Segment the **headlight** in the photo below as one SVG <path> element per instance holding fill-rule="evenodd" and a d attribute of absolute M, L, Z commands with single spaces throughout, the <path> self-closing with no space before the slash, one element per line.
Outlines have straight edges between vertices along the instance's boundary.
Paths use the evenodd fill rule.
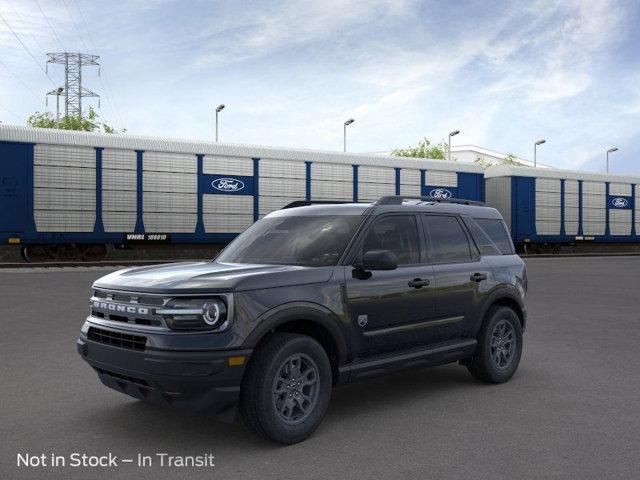
<path fill-rule="evenodd" d="M 222 330 L 228 326 L 228 320 L 227 305 L 224 300 L 219 298 L 201 299 L 186 299 L 176 298 L 169 301 L 163 308 L 156 310 L 156 313 L 162 315 L 170 328 L 176 330 Z"/>

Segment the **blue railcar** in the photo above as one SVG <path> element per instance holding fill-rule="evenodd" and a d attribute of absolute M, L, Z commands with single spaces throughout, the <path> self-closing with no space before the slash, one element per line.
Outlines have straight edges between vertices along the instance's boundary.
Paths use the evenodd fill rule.
<path fill-rule="evenodd" d="M 486 202 L 501 212 L 510 229 L 514 243 L 530 251 L 540 252 L 544 247 L 557 254 L 563 245 L 581 243 L 598 244 L 635 243 L 640 241 L 640 177 L 570 171 L 566 170 L 502 166 L 488 168 L 485 174 Z"/>
<path fill-rule="evenodd" d="M 484 200 L 483 170 L 478 165 L 410 158 L 290 149 L 120 135 L 112 135 L 0 125 L 0 243 L 20 245 L 27 260 L 51 257 L 52 247 L 65 246 L 88 260 L 104 255 L 106 245 L 163 241 L 175 244 L 215 244 L 228 242 L 257 219 L 294 201 L 372 201 L 383 195 L 436 196 Z"/>

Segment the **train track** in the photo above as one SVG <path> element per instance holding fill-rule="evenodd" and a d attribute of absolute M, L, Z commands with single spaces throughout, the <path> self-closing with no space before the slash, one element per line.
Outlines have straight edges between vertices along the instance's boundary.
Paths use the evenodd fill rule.
<path fill-rule="evenodd" d="M 54 268 L 71 267 L 75 268 L 84 267 L 121 267 L 142 266 L 181 262 L 202 261 L 202 259 L 155 259 L 153 260 L 117 260 L 90 262 L 72 261 L 38 262 L 31 263 L 19 262 L 0 262 L 0 269 L 31 268 Z M 521 258 L 566 258 L 589 257 L 611 257 L 640 256 L 640 252 L 604 252 L 600 253 L 579 253 L 557 254 L 520 254 Z"/>

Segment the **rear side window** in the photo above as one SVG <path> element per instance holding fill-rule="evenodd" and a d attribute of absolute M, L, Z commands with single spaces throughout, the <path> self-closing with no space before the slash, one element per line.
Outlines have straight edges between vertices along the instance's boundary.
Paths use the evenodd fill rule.
<path fill-rule="evenodd" d="M 502 255 L 502 253 L 497 245 L 490 239 L 488 235 L 476 222 L 477 220 L 467 216 L 464 216 L 464 221 L 468 228 L 470 233 L 480 252 L 484 256 L 495 256 Z"/>
<path fill-rule="evenodd" d="M 498 248 L 503 255 L 507 255 L 514 254 L 514 248 L 507 229 L 502 219 L 497 219 L 477 218 L 474 219 Z"/>
<path fill-rule="evenodd" d="M 437 216 L 423 216 L 423 221 L 429 240 L 431 259 L 433 263 L 457 263 L 468 262 L 472 260 L 469 242 L 461 224 L 456 217 L 450 216 Z"/>
<path fill-rule="evenodd" d="M 386 216 L 377 221 L 367 233 L 365 237 L 362 252 L 382 249 L 391 251 L 398 257 L 398 265 L 419 264 L 419 245 L 416 222 L 414 216 Z"/>

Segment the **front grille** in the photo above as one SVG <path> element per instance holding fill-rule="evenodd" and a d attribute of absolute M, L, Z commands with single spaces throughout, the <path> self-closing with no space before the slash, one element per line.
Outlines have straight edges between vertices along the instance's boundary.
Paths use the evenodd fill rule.
<path fill-rule="evenodd" d="M 88 333 L 88 339 L 100 343 L 121 348 L 136 350 L 144 350 L 145 348 L 147 338 L 145 336 L 135 335 L 107 330 L 94 327 L 90 327 Z"/>
<path fill-rule="evenodd" d="M 162 307 L 170 299 L 160 296 L 144 295 L 122 292 L 114 292 L 103 290 L 94 290 L 94 294 L 90 301 L 90 312 L 93 317 L 99 318 L 116 322 L 126 323 L 150 327 L 167 328 L 162 316 L 155 313 L 157 309 Z"/>

